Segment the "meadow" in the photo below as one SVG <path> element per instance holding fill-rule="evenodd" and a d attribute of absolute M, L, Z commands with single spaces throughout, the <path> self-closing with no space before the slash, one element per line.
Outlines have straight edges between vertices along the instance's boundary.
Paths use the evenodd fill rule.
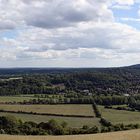
<path fill-rule="evenodd" d="M 46 122 L 51 119 L 54 119 L 58 121 L 59 122 L 66 121 L 70 127 L 81 127 L 84 125 L 92 126 L 97 125 L 95 126 L 100 126 L 99 120 L 101 119 L 95 117 L 91 118 L 86 118 L 83 116 L 95 116 L 92 106 L 92 105 L 79 104 L 75 104 L 55 105 L 13 105 L 1 104 L 0 106 L 0 110 L 11 111 L 23 111 L 27 112 L 46 113 L 51 114 L 53 115 L 47 116 L 49 115 L 39 115 L 14 113 L 2 112 L 0 112 L 0 116 L 11 115 L 15 116 L 15 117 L 24 121 L 33 121 L 38 123 L 42 122 Z M 126 124 L 140 124 L 140 112 L 127 111 L 123 110 L 108 109 L 103 106 L 98 106 L 99 109 L 103 117 L 109 121 L 113 124 L 123 123 Z M 53 114 L 63 115 L 65 116 L 54 116 Z M 65 115 L 73 115 L 73 117 L 68 116 L 66 117 Z M 80 115 L 84 117 L 78 117 L 75 115 Z"/>
<path fill-rule="evenodd" d="M 1 104 L 0 106 L 0 110 L 11 111 L 23 111 L 27 112 L 44 113 L 52 114 L 69 115 L 73 115 L 77 116 L 75 115 L 88 116 L 95 116 L 92 106 L 93 105 L 76 105 L 72 104 L 68 105 L 69 104 L 61 105 L 11 105 Z"/>
<path fill-rule="evenodd" d="M 14 116 L 18 119 L 20 119 L 25 122 L 26 121 L 33 121 L 37 123 L 44 122 L 46 122 L 52 119 L 54 119 L 60 123 L 64 121 L 68 123 L 68 126 L 73 127 L 77 127 L 75 128 L 82 127 L 83 125 L 87 125 L 93 127 L 91 126 L 97 125 L 95 126 L 100 126 L 99 119 L 100 118 L 83 118 L 79 117 L 81 118 L 77 117 L 66 117 L 52 116 L 36 115 L 29 114 L 25 114 L 11 113 L 6 113 L 0 112 L 0 116 Z"/>
<path fill-rule="evenodd" d="M 135 124 L 137 123 L 140 124 L 140 112 L 127 111 L 123 110 L 107 109 L 102 106 L 99 106 L 99 109 L 102 115 L 102 117 L 106 118 L 107 120 L 112 122 L 114 124 L 122 123 L 127 124 L 132 124 L 130 123 Z"/>
<path fill-rule="evenodd" d="M 37 99 L 33 96 L 0 96 L 0 103 L 13 102 L 20 102 L 27 101 L 35 99 Z"/>
<path fill-rule="evenodd" d="M 16 136 L 4 135 L 0 135 L 0 140 L 113 140 L 111 139 L 116 140 L 140 140 L 140 130 L 130 130 L 128 131 L 113 132 L 107 133 L 98 134 L 86 135 L 79 135 L 63 136 L 56 136 L 58 137 L 54 136 Z"/>

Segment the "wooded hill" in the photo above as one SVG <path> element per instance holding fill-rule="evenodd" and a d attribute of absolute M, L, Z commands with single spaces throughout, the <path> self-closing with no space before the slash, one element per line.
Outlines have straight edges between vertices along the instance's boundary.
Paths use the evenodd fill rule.
<path fill-rule="evenodd" d="M 102 94 L 106 95 L 111 94 L 109 95 L 116 94 L 114 95 L 131 94 L 139 94 L 140 92 L 140 65 L 135 65 L 133 66 L 128 67 L 112 68 L 22 68 L 4 69 L 0 69 L 0 95 L 6 95 L 29 94 L 66 94 L 71 92 L 75 92 L 77 93 L 90 95 L 91 94 L 96 94 L 94 95 Z"/>

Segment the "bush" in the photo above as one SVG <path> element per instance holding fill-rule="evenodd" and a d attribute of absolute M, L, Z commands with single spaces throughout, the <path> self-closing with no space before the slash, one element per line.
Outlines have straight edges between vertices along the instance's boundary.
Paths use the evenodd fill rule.
<path fill-rule="evenodd" d="M 107 127 L 112 126 L 111 122 L 110 122 L 103 118 L 102 119 L 101 117 L 100 122 L 102 125 Z"/>
<path fill-rule="evenodd" d="M 100 118 L 101 116 L 101 114 L 95 102 L 93 102 L 93 106 L 92 104 L 96 117 Z"/>

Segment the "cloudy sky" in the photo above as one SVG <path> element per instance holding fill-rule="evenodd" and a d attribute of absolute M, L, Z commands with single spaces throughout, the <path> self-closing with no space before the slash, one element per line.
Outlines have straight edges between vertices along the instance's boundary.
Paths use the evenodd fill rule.
<path fill-rule="evenodd" d="M 0 67 L 107 67 L 128 65 L 140 63 L 140 0 L 0 0 Z"/>

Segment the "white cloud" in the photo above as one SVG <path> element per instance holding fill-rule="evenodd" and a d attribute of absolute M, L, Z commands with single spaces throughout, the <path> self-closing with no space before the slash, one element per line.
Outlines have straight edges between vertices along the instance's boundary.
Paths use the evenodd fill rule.
<path fill-rule="evenodd" d="M 122 21 L 129 21 L 136 22 L 140 22 L 140 18 L 121 18 Z"/>
<path fill-rule="evenodd" d="M 129 5 L 121 5 L 115 4 L 117 5 L 113 5 L 111 8 L 116 9 L 120 10 L 118 9 L 123 10 L 130 10 L 132 7 Z"/>
<path fill-rule="evenodd" d="M 133 5 L 134 6 L 135 5 L 139 5 L 140 4 L 140 0 L 111 0 L 111 7 L 112 9 L 125 10 L 132 10 L 132 7 L 134 9 Z M 121 13 L 120 14 L 121 16 Z"/>
<path fill-rule="evenodd" d="M 113 15 L 111 11 L 111 10 L 108 9 L 106 4 L 104 1 L 88 0 L 76 0 L 78 1 L 72 0 L 67 0 L 67 3 L 65 0 L 61 0 L 55 1 L 57 0 L 54 0 L 50 1 L 43 1 L 39 6 L 35 4 L 27 4 L 24 10 L 25 21 L 26 21 L 28 25 L 45 28 L 53 28 L 62 27 L 75 26 L 75 24 L 80 22 L 97 21 L 108 21 L 113 20 Z"/>
<path fill-rule="evenodd" d="M 136 63 L 140 58 L 140 48 L 139 50 L 140 42 L 140 31 L 130 26 L 120 23 L 115 22 L 115 18 L 113 12 L 110 8 L 121 8 L 126 9 L 132 6 L 136 1 L 132 0 L 114 0 L 116 1 L 108 0 L 66 0 L 56 0 L 0 0 L 0 28 L 1 32 L 5 32 L 2 30 L 18 30 L 18 33 L 15 37 L 11 38 L 8 35 L 4 37 L 2 35 L 0 38 L 0 53 L 2 54 L 0 57 L 0 61 L 5 60 L 10 61 L 12 65 L 19 65 L 20 61 L 24 62 L 23 65 L 29 64 L 37 66 L 43 65 L 44 67 L 48 64 L 51 66 L 55 65 L 60 66 L 73 66 L 82 66 L 82 62 L 84 62 L 86 66 L 102 65 L 106 66 L 111 65 L 119 65 L 131 63 Z M 131 21 L 135 21 L 139 22 L 139 19 L 129 18 L 123 18 L 120 20 Z M 38 59 L 39 63 L 36 63 Z M 9 65 L 9 62 L 6 63 Z M 130 57 L 134 59 L 130 59 Z"/>
<path fill-rule="evenodd" d="M 121 5 L 133 5 L 135 2 L 135 0 L 116 0 L 117 3 Z"/>
<path fill-rule="evenodd" d="M 126 54 L 131 56 L 131 55 L 136 53 L 139 54 L 140 52 L 139 46 L 140 44 L 139 35 L 140 37 L 140 32 L 136 30 L 129 26 L 116 23 L 100 23 L 93 22 L 89 23 L 84 23 L 80 24 L 76 27 L 70 27 L 70 28 L 46 30 L 37 28 L 37 29 L 32 28 L 27 30 L 23 33 L 22 31 L 19 36 L 16 40 L 16 43 L 20 46 L 22 51 L 18 54 L 17 55 L 17 59 L 70 59 L 75 58 L 75 59 L 79 58 L 90 59 L 107 59 L 105 60 L 114 59 L 120 59 L 120 58 L 125 56 Z"/>
<path fill-rule="evenodd" d="M 8 21 L 5 20 L 5 21 L 0 20 L 0 30 L 6 30 L 4 29 L 10 30 L 15 28 L 16 26 L 16 24 L 14 22 L 10 21 L 6 20 Z"/>

